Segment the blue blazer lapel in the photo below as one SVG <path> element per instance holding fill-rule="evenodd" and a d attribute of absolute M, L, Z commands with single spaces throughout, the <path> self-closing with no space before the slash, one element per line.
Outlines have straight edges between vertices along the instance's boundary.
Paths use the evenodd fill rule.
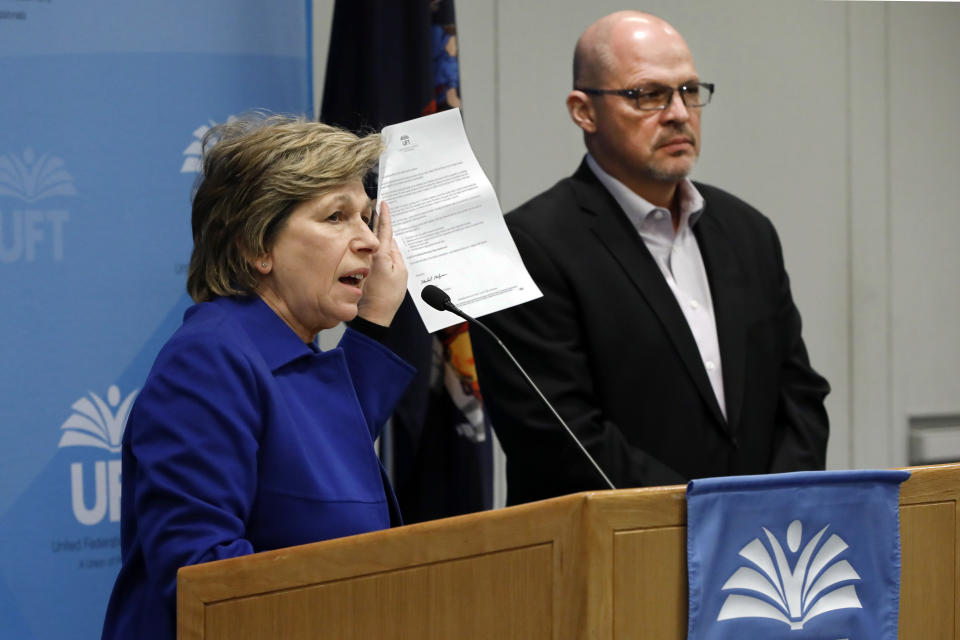
<path fill-rule="evenodd" d="M 574 176 L 574 188 L 580 208 L 594 219 L 589 225 L 604 247 L 610 252 L 654 312 L 685 366 L 698 390 L 719 424 L 726 424 L 703 365 L 698 348 L 682 311 L 654 259 L 616 201 L 602 185 L 584 161 Z M 619 307 L 617 313 L 632 313 L 629 309 Z M 638 323 L 637 330 L 645 330 L 644 326 Z"/>

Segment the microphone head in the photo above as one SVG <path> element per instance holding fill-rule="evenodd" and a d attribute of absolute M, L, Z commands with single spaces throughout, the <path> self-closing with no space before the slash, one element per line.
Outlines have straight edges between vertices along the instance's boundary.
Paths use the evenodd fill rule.
<path fill-rule="evenodd" d="M 434 309 L 442 311 L 448 310 L 447 307 L 451 302 L 450 296 L 437 286 L 431 284 L 424 287 L 421 292 L 421 299 Z"/>

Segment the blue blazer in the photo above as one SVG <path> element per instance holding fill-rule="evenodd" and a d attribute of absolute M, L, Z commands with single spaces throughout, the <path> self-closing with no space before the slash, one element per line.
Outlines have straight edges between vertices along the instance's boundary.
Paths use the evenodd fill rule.
<path fill-rule="evenodd" d="M 399 519 L 396 503 L 372 444 L 415 370 L 377 342 L 349 328 L 337 349 L 319 353 L 310 348 L 259 298 L 222 298 L 188 308 L 183 324 L 162 349 L 132 409 L 123 438 L 123 482 L 121 527 L 122 565 L 107 610 L 103 638 L 174 639 L 176 572 L 182 566 L 386 528 Z"/>

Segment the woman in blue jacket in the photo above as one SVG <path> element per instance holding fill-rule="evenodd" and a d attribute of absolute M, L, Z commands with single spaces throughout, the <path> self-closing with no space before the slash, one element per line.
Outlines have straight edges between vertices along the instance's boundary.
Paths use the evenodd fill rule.
<path fill-rule="evenodd" d="M 276 116 L 238 121 L 214 128 L 205 138 L 203 174 L 194 194 L 192 220 L 194 246 L 186 286 L 196 304 L 186 312 L 182 326 L 162 348 L 131 412 L 123 438 L 122 565 L 107 610 L 103 638 L 174 639 L 176 572 L 182 566 L 385 528 L 400 521 L 396 501 L 373 448 L 375 438 L 413 374 L 413 369 L 379 343 L 405 294 L 406 270 L 394 239 L 386 204 L 378 225 L 362 182 L 382 151 L 379 135 L 363 137 L 315 122 Z M 318 331 L 349 322 L 339 347 L 322 353 L 314 345 Z"/>

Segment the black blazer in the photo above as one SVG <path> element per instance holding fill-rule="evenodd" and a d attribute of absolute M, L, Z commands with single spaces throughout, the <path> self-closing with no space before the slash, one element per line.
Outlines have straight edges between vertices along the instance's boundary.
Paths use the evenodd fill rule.
<path fill-rule="evenodd" d="M 768 219 L 749 205 L 720 189 L 697 183 L 706 208 L 694 228 L 711 287 L 720 348 L 728 419 L 724 420 L 684 315 L 654 260 L 618 204 L 583 161 L 576 173 L 507 215 L 505 219 L 528 270 L 545 296 L 483 319 L 504 341 L 618 488 L 681 483 L 697 477 L 824 469 L 828 422 L 823 402 L 830 385 L 810 367 L 776 232 Z M 492 340 L 480 332 L 471 330 L 480 386 L 490 418 L 507 456 L 508 501 L 512 504 L 605 486 Z"/>

